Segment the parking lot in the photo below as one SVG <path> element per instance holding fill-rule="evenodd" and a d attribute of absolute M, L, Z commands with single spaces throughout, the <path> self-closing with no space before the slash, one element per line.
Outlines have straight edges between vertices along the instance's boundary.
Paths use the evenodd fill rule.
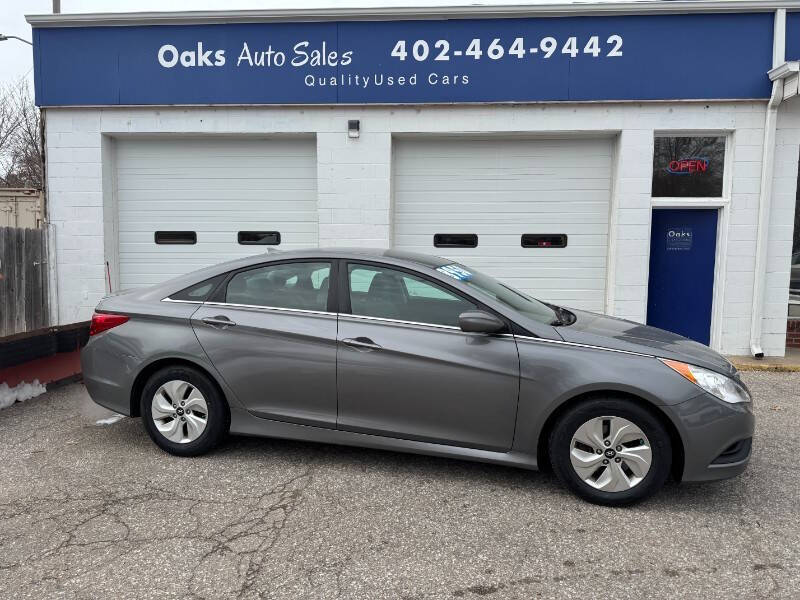
<path fill-rule="evenodd" d="M 91 403 L 82 384 L 71 384 L 0 412 L 0 589 L 4 598 L 370 598 L 697 597 L 796 597 L 800 588 L 800 477 L 797 460 L 800 437 L 800 374 L 748 373 L 758 419 L 753 461 L 743 477 L 715 484 L 669 485 L 655 499 L 627 510 L 586 505 L 562 490 L 551 475 L 459 461 L 287 441 L 234 438 L 212 455 L 190 460 L 168 456 L 151 443 L 137 419 L 106 420 L 108 413 Z"/>

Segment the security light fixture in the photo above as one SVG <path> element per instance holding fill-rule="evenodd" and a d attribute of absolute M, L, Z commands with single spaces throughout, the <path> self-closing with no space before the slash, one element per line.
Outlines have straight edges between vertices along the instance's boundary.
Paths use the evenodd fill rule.
<path fill-rule="evenodd" d="M 31 42 L 17 36 L 0 34 L 0 42 L 12 39 L 15 39 L 32 46 Z"/>
<path fill-rule="evenodd" d="M 360 135 L 360 120 L 348 120 L 348 138 L 358 138 Z"/>

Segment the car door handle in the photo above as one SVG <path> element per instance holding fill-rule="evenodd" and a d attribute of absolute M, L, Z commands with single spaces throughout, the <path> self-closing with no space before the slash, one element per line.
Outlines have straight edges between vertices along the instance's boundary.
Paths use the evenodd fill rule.
<path fill-rule="evenodd" d="M 342 340 L 342 343 L 355 349 L 361 351 L 369 351 L 382 349 L 381 345 L 374 343 L 371 339 L 364 337 L 360 337 L 356 338 L 347 338 Z"/>
<path fill-rule="evenodd" d="M 203 322 L 214 327 L 223 328 L 236 325 L 237 324 L 226 317 L 222 316 L 218 316 L 216 317 L 211 317 L 203 318 L 202 321 Z"/>

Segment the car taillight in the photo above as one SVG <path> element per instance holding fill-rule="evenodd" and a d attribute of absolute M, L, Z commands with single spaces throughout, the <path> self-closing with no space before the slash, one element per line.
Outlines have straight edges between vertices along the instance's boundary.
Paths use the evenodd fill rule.
<path fill-rule="evenodd" d="M 120 325 L 128 321 L 129 317 L 125 315 L 100 313 L 94 313 L 90 325 L 89 335 L 92 336 Z"/>

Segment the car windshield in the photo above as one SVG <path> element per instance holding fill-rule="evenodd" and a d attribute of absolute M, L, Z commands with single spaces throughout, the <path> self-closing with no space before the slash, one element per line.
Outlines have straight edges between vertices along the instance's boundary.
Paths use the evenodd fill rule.
<path fill-rule="evenodd" d="M 563 320 L 559 315 L 557 308 L 552 307 L 504 284 L 489 276 L 478 272 L 459 264 L 452 264 L 439 267 L 435 270 L 459 280 L 477 292 L 501 303 L 517 311 L 525 316 L 545 324 L 554 325 L 562 324 Z"/>

